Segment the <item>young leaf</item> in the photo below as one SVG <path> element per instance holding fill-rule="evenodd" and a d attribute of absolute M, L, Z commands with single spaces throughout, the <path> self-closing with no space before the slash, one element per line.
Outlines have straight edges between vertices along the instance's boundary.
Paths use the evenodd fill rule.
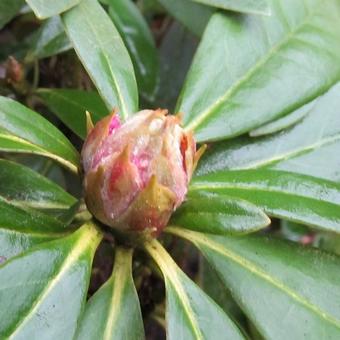
<path fill-rule="evenodd" d="M 45 242 L 65 235 L 64 224 L 50 216 L 28 208 L 24 209 L 14 205 L 9 201 L 0 196 L 0 257 L 7 259 L 16 255 L 24 251 L 38 243 Z"/>
<path fill-rule="evenodd" d="M 4 25 L 10 21 L 19 11 L 22 6 L 23 6 L 25 1 L 23 0 L 0 0 L 0 29 L 2 29 Z"/>
<path fill-rule="evenodd" d="M 192 281 L 184 274 L 161 245 L 155 240 L 144 244 L 145 248 L 160 268 L 164 276 L 166 288 L 167 314 L 167 331 L 168 339 L 186 340 L 191 339 L 244 339 L 240 331 L 217 304 L 210 298 Z"/>
<path fill-rule="evenodd" d="M 56 184 L 48 179 L 25 166 L 12 162 L 0 159 L 0 195 L 8 200 L 13 204 L 20 207 L 29 207 L 43 210 L 47 210 L 51 209 L 56 210 L 66 210 L 77 201 L 77 200 Z"/>
<path fill-rule="evenodd" d="M 86 136 L 86 111 L 91 112 L 91 117 L 94 123 L 106 116 L 109 112 L 101 98 L 96 92 L 71 89 L 38 89 L 37 95 L 42 98 L 44 102 L 53 113 L 67 126 L 80 137 L 85 140 Z"/>
<path fill-rule="evenodd" d="M 172 1 L 164 0 L 158 0 L 162 5 L 169 13 L 186 27 L 193 33 L 197 35 L 197 36 L 201 36 L 214 10 L 206 6 L 186 0 L 170 0 Z"/>
<path fill-rule="evenodd" d="M 26 1 L 32 9 L 37 17 L 40 19 L 45 19 L 59 14 L 68 10 L 79 3 L 82 0 L 59 0 L 57 1 L 53 0 L 26 0 Z"/>
<path fill-rule="evenodd" d="M 326 336 L 331 339 L 337 339 L 340 335 L 340 306 L 338 302 L 340 298 L 340 277 L 338 269 L 340 265 L 339 257 L 310 248 L 305 248 L 289 242 L 271 238 L 254 236 L 238 237 L 224 237 L 210 236 L 177 228 L 168 228 L 167 230 L 194 243 L 203 253 L 207 260 L 217 272 L 243 310 L 252 321 L 263 337 L 267 339 L 298 339 L 306 338 L 311 339 L 321 339 Z"/>
<path fill-rule="evenodd" d="M 0 338 L 33 339 L 71 339 L 74 335 L 79 317 L 84 305 L 91 272 L 91 265 L 95 250 L 101 238 L 101 234 L 90 224 L 86 224 L 75 233 L 65 238 L 37 246 L 30 251 L 12 259 L 0 266 L 0 299 L 1 303 L 0 316 Z"/>
<path fill-rule="evenodd" d="M 116 253 L 114 270 L 110 278 L 91 298 L 88 302 L 75 339 L 83 340 L 102 339 L 121 340 L 119 339 L 139 340 L 144 338 L 143 320 L 142 319 L 138 297 L 134 284 L 132 274 L 132 250 L 129 249 L 117 248 Z"/>
<path fill-rule="evenodd" d="M 233 137 L 249 131 L 279 117 L 283 116 L 327 91 L 340 78 L 340 46 L 339 41 L 340 23 L 338 19 L 340 14 L 340 3 L 336 0 L 307 0 L 303 2 L 294 0 L 269 0 L 272 16 L 258 16 L 250 15 L 243 17 L 218 13 L 213 15 L 205 32 L 178 102 L 177 111 L 184 113 L 184 122 L 188 130 L 194 130 L 198 141 L 212 141 Z"/>
<path fill-rule="evenodd" d="M 28 52 L 27 56 L 25 58 L 25 62 L 30 62 L 36 58 L 38 59 L 43 58 L 49 57 L 63 52 L 69 50 L 72 46 L 64 30 L 64 27 L 59 16 L 55 16 L 45 21 L 34 36 L 33 41 L 33 45 Z"/>
<path fill-rule="evenodd" d="M 340 83 L 338 83 L 323 96 L 319 98 L 310 112 L 303 120 L 291 128 L 274 135 L 260 138 L 256 138 L 242 137 L 229 142 L 223 142 L 213 145 L 206 153 L 200 162 L 196 174 L 200 175 L 221 170 L 234 169 L 243 169 L 263 167 L 276 167 L 296 172 L 306 173 L 311 175 L 333 179 L 339 178 L 339 158 L 333 156 L 338 152 L 340 145 L 340 117 L 338 109 L 340 105 Z"/>
<path fill-rule="evenodd" d="M 340 186 L 333 182 L 299 174 L 273 170 L 256 170 L 232 171 L 223 171 L 212 174 L 194 178 L 190 187 L 190 192 L 199 191 L 213 192 L 222 195 L 226 195 L 239 198 L 244 199 L 260 207 L 268 214 L 272 216 L 306 224 L 318 228 L 332 231 L 340 233 Z"/>
<path fill-rule="evenodd" d="M 5 97 L 0 97 L 0 150 L 8 152 L 33 153 L 39 154 L 55 160 L 72 171 L 77 173 L 78 157 L 78 153 L 65 136 L 54 126 L 40 115 L 15 101 Z"/>
<path fill-rule="evenodd" d="M 223 235 L 226 234 L 239 234 L 253 232 L 263 228 L 270 224 L 270 219 L 265 215 L 261 209 L 250 203 L 241 199 L 230 197 L 226 195 L 208 194 L 198 191 L 194 191 L 188 198 L 172 216 L 171 223 L 180 226 L 184 228 L 207 233 Z"/>
<path fill-rule="evenodd" d="M 109 14 L 121 35 L 130 53 L 131 58 L 134 65 L 136 76 L 140 91 L 147 97 L 153 98 L 158 84 L 159 70 L 159 65 L 158 54 L 152 34 L 147 23 L 138 8 L 132 0 L 108 0 L 109 10 Z"/>
<path fill-rule="evenodd" d="M 138 110 L 138 98 L 137 87 L 132 63 L 124 44 L 118 32 L 107 14 L 97 0 L 82 0 L 81 3 L 63 15 L 62 18 L 66 28 L 67 33 L 80 59 L 93 81 L 97 87 L 100 94 L 110 110 L 117 106 L 120 114 L 124 119 Z"/>
<path fill-rule="evenodd" d="M 191 0 L 193 1 L 207 5 L 223 9 L 228 10 L 239 12 L 249 13 L 256 14 L 265 14 L 269 16 L 270 12 L 268 5 L 267 0 Z"/>

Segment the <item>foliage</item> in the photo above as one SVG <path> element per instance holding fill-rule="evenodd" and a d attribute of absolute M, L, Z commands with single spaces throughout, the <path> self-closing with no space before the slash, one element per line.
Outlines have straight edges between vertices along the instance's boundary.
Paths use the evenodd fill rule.
<path fill-rule="evenodd" d="M 340 335 L 340 242 L 340 160 L 340 2 L 336 0 L 150 0 L 59 0 L 26 0 L 0 0 L 0 41 L 4 41 L 0 54 L 0 301 L 0 339 L 136 339 L 155 338 L 166 329 L 168 339 L 240 339 L 245 338 L 292 339 L 338 339 Z M 94 219 L 87 210 L 82 195 L 79 149 L 86 134 L 86 111 L 90 111 L 95 122 L 117 107 L 123 121 L 141 108 L 156 108 L 162 105 L 181 113 L 184 129 L 193 132 L 198 143 L 207 143 L 207 149 L 194 174 L 186 201 L 174 213 L 169 225 L 159 239 L 143 241 L 134 247 L 121 241 L 120 236 Z"/>

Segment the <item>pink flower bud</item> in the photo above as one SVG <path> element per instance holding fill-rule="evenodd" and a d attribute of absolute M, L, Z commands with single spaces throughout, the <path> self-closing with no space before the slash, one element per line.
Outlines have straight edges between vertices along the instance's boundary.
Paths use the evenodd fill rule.
<path fill-rule="evenodd" d="M 123 231 L 147 231 L 154 236 L 158 235 L 167 224 L 172 213 L 185 199 L 189 182 L 197 160 L 196 145 L 191 133 L 185 132 L 179 124 L 179 117 L 168 115 L 166 110 L 145 110 L 137 113 L 125 123 L 121 124 L 119 117 L 115 113 L 99 121 L 88 135 L 82 150 L 82 161 L 84 172 L 85 199 L 89 210 L 98 220 L 107 225 Z"/>

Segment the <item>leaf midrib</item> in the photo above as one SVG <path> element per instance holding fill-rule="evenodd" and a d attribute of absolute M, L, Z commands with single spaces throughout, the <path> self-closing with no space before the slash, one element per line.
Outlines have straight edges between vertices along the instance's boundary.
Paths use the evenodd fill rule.
<path fill-rule="evenodd" d="M 166 229 L 171 233 L 183 237 L 189 241 L 194 243 L 200 249 L 204 252 L 199 245 L 201 244 L 209 249 L 211 249 L 230 259 L 230 260 L 256 275 L 285 293 L 302 305 L 316 314 L 321 319 L 323 319 L 340 329 L 340 321 L 335 318 L 312 303 L 307 299 L 299 295 L 293 290 L 277 279 L 271 276 L 266 273 L 254 263 L 225 248 L 216 243 L 209 240 L 202 234 L 189 231 L 178 230 L 179 228 L 170 227 Z"/>
<path fill-rule="evenodd" d="M 283 195 L 299 197 L 309 199 L 316 201 L 320 201 L 325 203 L 334 205 L 335 207 L 339 208 L 340 203 L 336 203 L 328 199 L 324 199 L 316 198 L 313 196 L 307 196 L 306 194 L 296 193 L 283 189 L 279 188 L 275 188 L 275 189 L 267 187 L 258 187 L 249 185 L 245 186 L 242 185 L 236 186 L 231 183 L 209 183 L 208 185 L 203 182 L 199 183 L 194 183 L 189 187 L 189 191 L 210 190 L 222 190 L 227 189 L 245 191 L 252 191 L 268 193 L 283 194 Z"/>
<path fill-rule="evenodd" d="M 129 279 L 131 267 L 131 257 L 124 259 L 125 261 L 121 258 L 122 262 L 118 264 L 118 268 L 115 268 L 111 280 L 112 298 L 110 303 L 106 325 L 103 334 L 103 340 L 112 340 L 113 329 L 118 317 L 117 311 L 118 312 L 117 308 L 120 304 L 122 300 L 122 296 L 126 285 Z M 115 255 L 121 257 L 124 255 L 118 254 L 120 255 Z"/>
<path fill-rule="evenodd" d="M 191 327 L 196 337 L 196 340 L 203 340 L 203 337 L 201 333 L 200 329 L 197 324 L 197 322 L 193 316 L 195 315 L 194 311 L 193 311 L 189 301 L 186 293 L 183 287 L 176 271 L 169 268 L 168 267 L 169 273 L 166 274 L 166 283 L 168 283 L 168 285 L 172 286 L 174 290 L 177 294 L 179 298 L 184 310 L 191 325 Z"/>
<path fill-rule="evenodd" d="M 6 139 L 26 145 L 34 149 L 29 152 L 26 150 L 23 152 L 28 153 L 37 154 L 48 157 L 59 162 L 59 163 L 63 165 L 73 172 L 78 174 L 78 170 L 77 166 L 73 163 L 62 157 L 61 157 L 42 147 L 24 139 L 13 134 L 6 134 L 0 133 L 0 138 Z M 0 146 L 0 150 L 11 150 L 13 149 L 4 148 Z"/>
<path fill-rule="evenodd" d="M 163 248 L 157 245 L 158 243 L 153 242 L 153 244 L 144 245 L 159 266 L 164 276 L 166 285 L 168 286 L 172 286 L 174 290 L 180 298 L 180 301 L 191 325 L 191 327 L 196 337 L 196 340 L 203 340 L 203 336 L 199 327 L 196 321 L 193 316 L 195 315 L 192 309 L 186 293 L 180 280 L 178 274 L 177 265 Z M 170 289 L 167 287 L 167 291 Z M 156 247 L 153 246 L 155 243 Z"/>
<path fill-rule="evenodd" d="M 47 203 L 47 201 L 41 201 L 27 200 L 23 200 L 11 199 L 10 203 L 17 207 L 22 208 L 20 207 L 25 207 L 37 209 L 51 210 L 55 209 L 60 210 L 66 210 L 70 208 L 71 204 L 69 205 L 60 203 L 56 203 L 52 202 Z M 7 197 L 3 196 L 1 196 L 5 198 Z"/>
<path fill-rule="evenodd" d="M 315 15 L 316 12 L 310 11 L 300 25 L 299 25 L 292 30 L 290 30 L 285 38 L 279 41 L 275 44 L 269 49 L 267 54 L 264 55 L 264 58 L 260 58 L 249 70 L 232 85 L 229 88 L 224 95 L 220 96 L 216 101 L 195 118 L 191 120 L 189 124 L 185 126 L 185 129 L 194 131 L 206 120 L 210 117 L 219 106 L 220 105 L 227 100 L 249 79 L 264 65 L 274 56 L 276 52 L 280 50 L 286 43 L 288 43 L 293 36 L 306 25 L 307 25 L 309 20 Z M 316 8 L 317 10 L 320 6 L 320 2 Z"/>
<path fill-rule="evenodd" d="M 299 149 L 285 153 L 281 153 L 281 154 L 269 159 L 265 159 L 260 161 L 255 161 L 248 164 L 244 166 L 240 166 L 232 167 L 231 170 L 236 170 L 247 169 L 258 168 L 266 166 L 275 165 L 275 163 L 279 163 L 280 161 L 289 160 L 297 156 L 303 155 L 330 144 L 340 141 L 340 134 L 332 137 L 326 138 L 319 142 L 305 146 Z"/>
<path fill-rule="evenodd" d="M 76 155 L 77 153 L 73 146 L 66 138 L 54 125 L 50 124 L 50 126 L 46 126 L 45 129 L 41 128 L 40 125 L 36 125 L 32 124 L 27 120 L 23 119 L 20 115 L 15 114 L 14 117 L 23 125 L 29 124 L 29 125 L 34 127 L 34 129 L 30 129 L 30 131 L 39 130 L 37 131 L 43 135 L 45 135 L 44 134 L 50 137 L 53 142 L 57 144 L 65 151 L 65 149 L 71 151 L 73 155 Z M 6 128 L 6 127 L 1 125 L 2 128 L 7 131 L 12 135 L 14 135 L 25 140 L 28 138 L 24 138 L 20 136 L 16 133 L 14 133 Z M 50 133 L 50 129 L 54 129 L 56 133 L 60 134 L 58 135 L 60 136 L 55 136 Z M 39 140 L 39 145 L 37 141 L 29 141 L 30 143 L 34 143 L 40 147 L 45 147 L 44 145 L 40 145 L 40 141 Z M 33 111 L 31 112 L 35 114 L 40 118 L 43 119 L 43 117 L 39 117 L 38 113 L 37 113 Z M 2 109 L 5 115 L 8 114 L 8 111 Z M 42 121 L 43 123 L 47 124 L 50 122 L 46 121 Z M 25 107 L 24 106 L 24 110 L 28 110 L 31 111 Z M 48 151 L 51 152 L 51 150 Z"/>
<path fill-rule="evenodd" d="M 82 254 L 88 247 L 89 243 L 93 236 L 90 232 L 83 236 L 78 239 L 75 245 L 71 251 L 65 259 L 61 264 L 60 269 L 57 275 L 47 282 L 46 287 L 42 291 L 37 297 L 28 310 L 16 324 L 17 325 L 12 326 L 13 330 L 8 336 L 9 339 L 13 339 L 18 332 L 28 321 L 39 307 L 41 303 L 43 303 L 45 298 L 67 271 Z"/>
<path fill-rule="evenodd" d="M 102 44 L 101 40 L 100 40 L 96 30 L 93 26 L 90 20 L 88 20 L 87 13 L 87 11 L 83 7 L 81 3 L 79 6 L 83 15 L 82 14 L 83 19 L 87 22 L 88 26 L 92 32 L 101 49 L 101 53 L 104 57 L 107 64 L 109 68 L 111 76 L 112 81 L 113 79 L 113 84 L 116 90 L 117 95 L 118 93 L 118 98 L 121 105 L 122 114 L 125 121 L 128 117 L 128 111 L 125 103 L 124 98 L 121 92 L 110 63 L 110 61 L 107 55 L 102 51 L 105 51 Z M 91 72 L 89 72 L 89 75 L 91 75 Z M 97 81 L 94 82 L 97 83 Z"/>

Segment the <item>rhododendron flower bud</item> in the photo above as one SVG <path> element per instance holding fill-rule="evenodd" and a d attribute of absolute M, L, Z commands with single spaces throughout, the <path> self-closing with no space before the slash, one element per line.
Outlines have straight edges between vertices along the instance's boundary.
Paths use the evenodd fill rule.
<path fill-rule="evenodd" d="M 187 192 L 188 185 L 198 157 L 195 142 L 191 133 L 185 132 L 181 126 L 178 117 L 169 115 L 166 110 L 145 110 L 137 113 L 123 124 L 120 121 L 118 115 L 114 113 L 98 122 L 88 135 L 82 150 L 82 162 L 84 173 L 85 198 L 89 210 L 98 220 L 107 225 L 123 231 L 147 231 L 154 236 L 158 235 L 167 224 L 172 213 L 184 200 Z"/>

